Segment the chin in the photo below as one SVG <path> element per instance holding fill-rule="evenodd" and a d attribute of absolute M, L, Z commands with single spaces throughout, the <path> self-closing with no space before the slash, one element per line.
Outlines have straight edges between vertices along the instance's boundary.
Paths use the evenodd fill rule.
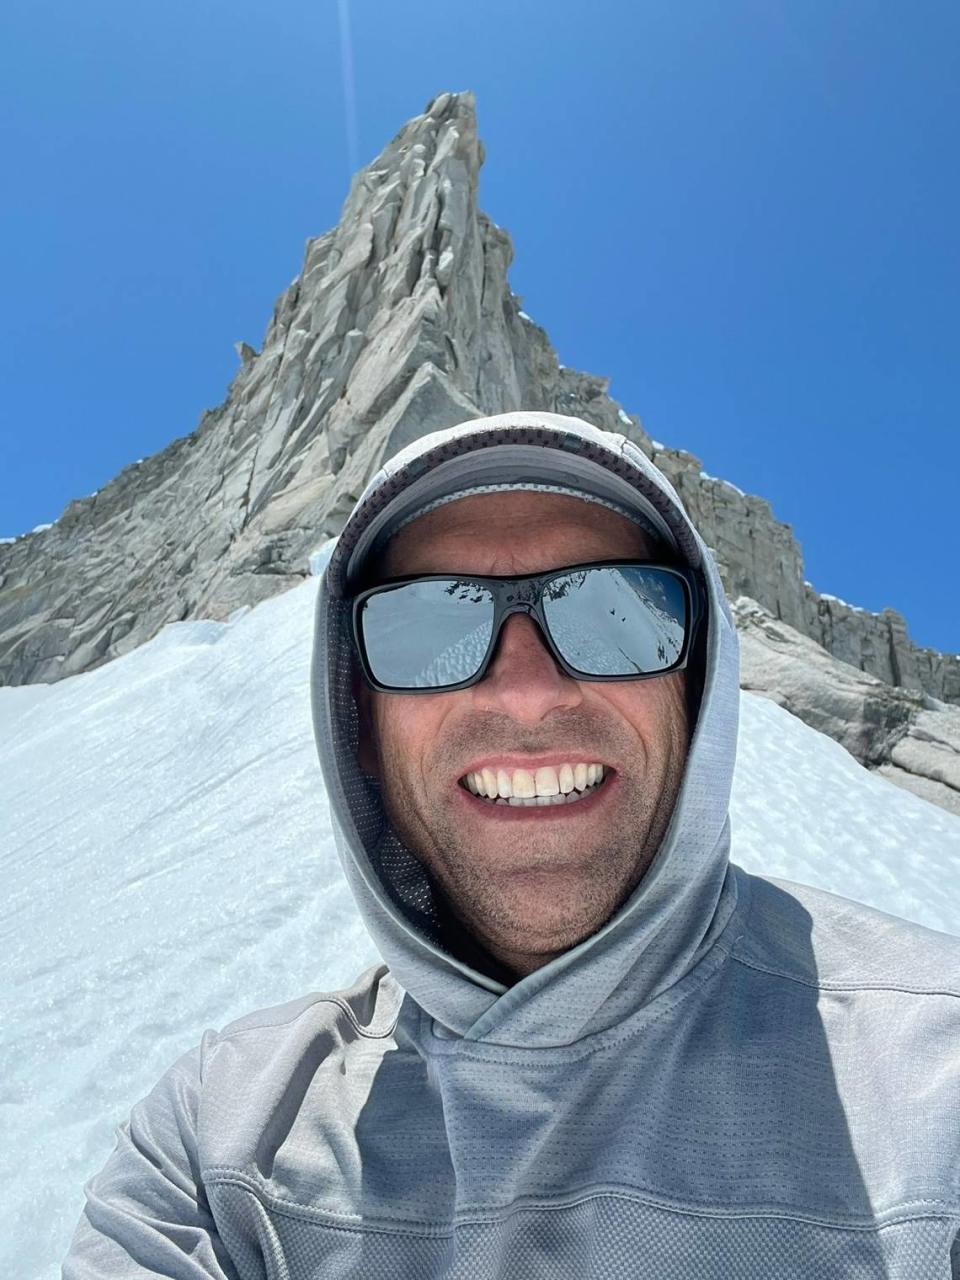
<path fill-rule="evenodd" d="M 583 898 L 545 900 L 542 893 L 536 900 L 529 902 L 498 903 L 496 912 L 486 912 L 487 926 L 484 930 L 492 945 L 533 956 L 554 954 L 568 950 L 589 937 L 603 925 L 612 913 L 612 909 L 591 907 L 589 911 L 584 910 Z M 490 920 L 496 921 L 490 928 Z"/>

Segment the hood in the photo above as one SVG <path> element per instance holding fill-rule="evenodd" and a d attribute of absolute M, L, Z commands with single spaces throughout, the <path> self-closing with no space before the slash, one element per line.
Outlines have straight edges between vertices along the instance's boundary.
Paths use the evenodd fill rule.
<path fill-rule="evenodd" d="M 737 634 L 712 553 L 691 523 L 672 485 L 632 441 L 576 419 L 555 414 L 519 412 L 471 421 L 421 438 L 390 459 L 369 483 L 348 520 L 321 578 L 317 601 L 311 678 L 314 729 L 342 865 L 368 929 L 397 981 L 447 1035 L 513 1047 L 564 1046 L 613 1027 L 672 987 L 706 955 L 730 918 L 736 903 L 736 883 L 729 867 L 729 806 L 738 731 L 739 651 Z M 592 936 L 509 987 L 444 947 L 440 911 L 427 873 L 396 836 L 386 818 L 377 785 L 357 764 L 358 719 L 350 621 L 350 596 L 360 580 L 364 562 L 405 519 L 452 496 L 507 487 L 573 491 L 625 512 L 651 529 L 706 579 L 707 609 L 702 698 L 674 811 L 658 852 L 637 888 L 610 920 Z"/>

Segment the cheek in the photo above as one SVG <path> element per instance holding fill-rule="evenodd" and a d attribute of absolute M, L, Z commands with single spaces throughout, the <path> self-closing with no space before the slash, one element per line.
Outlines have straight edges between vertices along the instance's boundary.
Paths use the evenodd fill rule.
<path fill-rule="evenodd" d="M 688 733 L 684 675 L 680 672 L 670 676 L 628 683 L 618 687 L 609 697 L 621 717 L 626 720 L 649 748 L 659 743 L 665 745 L 677 741 L 686 749 Z"/>
<path fill-rule="evenodd" d="M 387 770 L 409 777 L 413 773 L 422 774 L 424 761 L 437 737 L 443 709 L 437 705 L 441 699 L 433 696 L 416 697 L 374 694 L 373 719 L 379 755 Z"/>
<path fill-rule="evenodd" d="M 678 725 L 686 733 L 687 723 L 686 677 L 684 673 L 676 673 L 659 681 L 654 681 L 650 683 L 662 685 L 661 693 L 664 704 Z"/>

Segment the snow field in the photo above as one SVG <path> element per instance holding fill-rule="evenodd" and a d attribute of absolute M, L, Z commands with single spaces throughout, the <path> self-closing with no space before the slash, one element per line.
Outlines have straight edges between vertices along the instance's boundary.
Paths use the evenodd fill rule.
<path fill-rule="evenodd" d="M 104 667 L 50 686 L 0 689 L 0 859 L 5 890 L 0 910 L 0 1104 L 5 1140 L 0 1149 L 0 1273 L 15 1280 L 54 1280 L 82 1207 L 82 1183 L 102 1166 L 113 1146 L 114 1129 L 177 1056 L 197 1042 L 204 1029 L 313 990 L 342 986 L 378 959 L 344 882 L 335 851 L 310 722 L 309 661 L 317 578 L 235 617 L 228 623 L 173 623 L 148 644 Z M 960 912 L 960 820 L 868 773 L 842 749 L 767 700 L 744 693 L 732 813 L 734 860 L 753 871 L 808 882 L 937 929 L 956 931 Z"/>

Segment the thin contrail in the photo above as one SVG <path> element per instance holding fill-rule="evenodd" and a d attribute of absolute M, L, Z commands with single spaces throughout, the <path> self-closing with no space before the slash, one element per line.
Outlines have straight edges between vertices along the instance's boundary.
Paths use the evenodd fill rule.
<path fill-rule="evenodd" d="M 349 173 L 350 179 L 358 168 L 357 124 L 355 88 L 354 84 L 352 43 L 350 29 L 348 0 L 337 0 L 340 32 L 341 62 L 344 97 Z"/>

